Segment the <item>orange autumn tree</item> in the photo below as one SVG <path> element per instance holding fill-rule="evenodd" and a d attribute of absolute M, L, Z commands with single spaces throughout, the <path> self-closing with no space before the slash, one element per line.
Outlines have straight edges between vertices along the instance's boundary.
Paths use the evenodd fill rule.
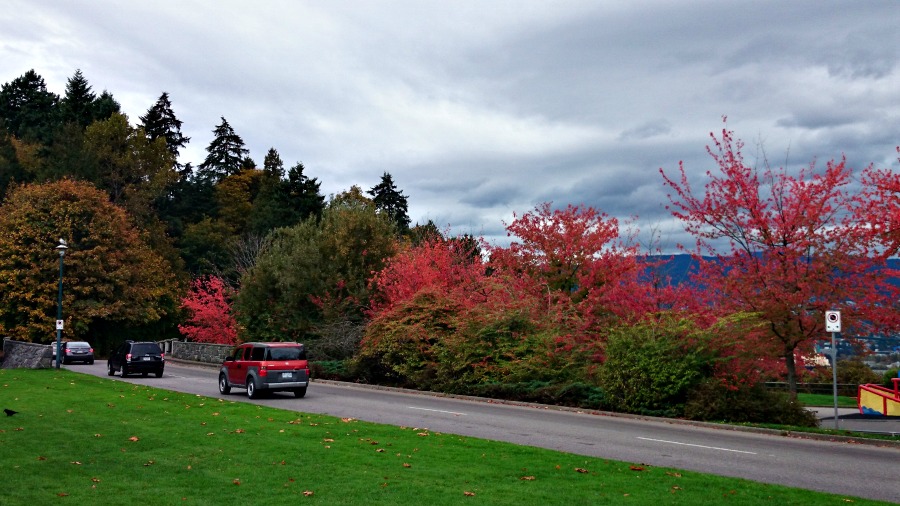
<path fill-rule="evenodd" d="M 660 168 L 665 183 L 674 193 L 669 195 L 673 215 L 684 222 L 686 230 L 697 238 L 696 258 L 701 266 L 694 282 L 706 289 L 707 303 L 720 314 L 754 313 L 763 321 L 758 343 L 752 342 L 747 346 L 760 346 L 761 360 L 767 355 L 782 358 L 791 392 L 796 393 L 798 357 L 810 353 L 816 340 L 827 338 L 824 326 L 824 311 L 834 309 L 843 311 L 844 334 L 851 336 L 898 327 L 894 303 L 898 289 L 889 282 L 891 275 L 875 237 L 869 231 L 857 195 L 850 190 L 852 172 L 844 159 L 828 162 L 822 171 L 812 164 L 792 176 L 785 168 L 756 170 L 744 161 L 741 151 L 744 144 L 724 128 L 719 138 L 712 134 L 713 146 L 707 148 L 719 170 L 708 172 L 704 190 L 700 195 L 692 189 L 683 165 L 679 163 L 679 177 L 671 178 Z"/>

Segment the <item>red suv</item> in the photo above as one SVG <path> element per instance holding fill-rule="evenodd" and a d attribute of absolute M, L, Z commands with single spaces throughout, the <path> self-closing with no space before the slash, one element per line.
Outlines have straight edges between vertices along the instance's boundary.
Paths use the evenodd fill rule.
<path fill-rule="evenodd" d="M 292 342 L 273 342 L 269 343 L 245 343 L 237 346 L 229 356 L 225 358 L 220 370 L 218 382 L 220 394 L 229 394 L 232 388 L 245 388 L 249 398 L 256 398 L 264 391 L 292 391 L 297 398 L 305 396 L 309 381 L 309 370 L 306 350 L 303 344 Z"/>

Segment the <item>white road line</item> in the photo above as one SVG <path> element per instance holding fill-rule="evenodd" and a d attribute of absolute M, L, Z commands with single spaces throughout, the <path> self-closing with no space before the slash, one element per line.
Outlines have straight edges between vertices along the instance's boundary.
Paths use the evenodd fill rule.
<path fill-rule="evenodd" d="M 639 439 L 649 441 L 666 443 L 678 445 L 689 446 L 707 449 L 711 449 L 715 450 L 756 455 L 756 452 L 751 452 L 731 449 L 715 447 L 700 445 L 684 443 L 679 442 L 656 439 L 647 438 L 641 437 L 636 437 Z"/>
<path fill-rule="evenodd" d="M 423 408 L 415 407 L 408 407 L 409 409 L 436 412 L 449 414 L 458 415 L 465 415 L 465 413 L 456 412 L 440 410 Z"/>

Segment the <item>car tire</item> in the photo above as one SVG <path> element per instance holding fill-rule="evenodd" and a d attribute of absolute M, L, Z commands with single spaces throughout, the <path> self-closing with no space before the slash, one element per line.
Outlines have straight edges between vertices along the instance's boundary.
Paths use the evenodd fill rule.
<path fill-rule="evenodd" d="M 87 362 L 88 365 L 92 365 L 94 364 L 94 360 L 91 360 Z"/>
<path fill-rule="evenodd" d="M 227 395 L 231 393 L 231 388 L 226 378 L 225 374 L 219 374 L 219 381 L 218 385 L 220 394 Z"/>
<path fill-rule="evenodd" d="M 114 376 L 115 372 L 112 365 L 110 364 L 108 364 L 108 376 Z"/>
<path fill-rule="evenodd" d="M 306 395 L 307 389 L 307 387 L 300 387 L 302 388 L 297 388 L 293 390 L 294 395 L 298 398 L 302 398 Z"/>
<path fill-rule="evenodd" d="M 255 379 L 251 376 L 248 376 L 246 381 L 248 398 L 255 399 L 259 398 L 260 393 L 256 385 Z"/>
<path fill-rule="evenodd" d="M 162 370 L 155 372 L 156 379 L 157 378 L 161 378 L 163 375 L 163 371 Z"/>
<path fill-rule="evenodd" d="M 127 366 L 123 365 L 122 364 L 121 371 L 121 377 L 124 378 L 128 375 L 128 370 Z"/>
<path fill-rule="evenodd" d="M 144 377 L 148 377 L 149 373 L 148 372 L 144 372 L 140 374 L 142 375 L 140 376 Z"/>

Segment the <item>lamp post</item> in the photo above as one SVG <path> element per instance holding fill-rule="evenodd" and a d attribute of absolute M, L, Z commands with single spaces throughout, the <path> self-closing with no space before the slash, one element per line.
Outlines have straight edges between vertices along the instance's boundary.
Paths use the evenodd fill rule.
<path fill-rule="evenodd" d="M 67 248 L 66 241 L 60 237 L 59 245 L 54 249 L 59 252 L 59 277 L 58 300 L 58 309 L 56 327 L 57 334 L 56 345 L 56 361 L 55 365 L 56 369 L 60 369 L 60 363 L 62 359 L 61 354 L 61 333 L 63 329 L 62 308 L 63 282 L 63 259 Z"/>

